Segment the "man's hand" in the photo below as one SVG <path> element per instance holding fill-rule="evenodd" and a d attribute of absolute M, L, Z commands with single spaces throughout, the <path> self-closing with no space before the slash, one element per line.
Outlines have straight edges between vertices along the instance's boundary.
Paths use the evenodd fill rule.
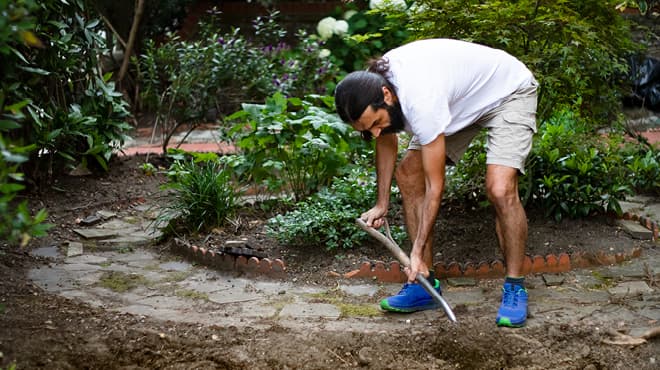
<path fill-rule="evenodd" d="M 385 217 L 387 214 L 387 208 L 383 208 L 376 206 L 365 212 L 359 217 L 369 226 L 377 229 L 384 225 L 385 221 Z"/>
<path fill-rule="evenodd" d="M 416 280 L 417 276 L 420 272 L 426 277 L 430 275 L 428 267 L 424 262 L 421 257 L 415 254 L 412 254 L 410 260 L 411 260 L 411 264 L 409 268 L 405 269 L 406 274 L 407 273 L 409 282 L 412 282 Z"/>

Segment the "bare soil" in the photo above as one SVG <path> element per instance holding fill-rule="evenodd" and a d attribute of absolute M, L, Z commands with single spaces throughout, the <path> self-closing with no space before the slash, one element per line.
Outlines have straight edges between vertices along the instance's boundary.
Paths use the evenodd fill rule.
<path fill-rule="evenodd" d="M 0 369 L 16 364 L 19 369 L 47 368 L 58 369 L 309 369 L 364 368 L 387 369 L 501 368 L 642 369 L 652 368 L 648 359 L 657 355 L 657 345 L 630 347 L 602 345 L 603 334 L 584 324 L 504 330 L 495 328 L 490 317 L 466 318 L 460 326 L 448 327 L 433 325 L 416 326 L 411 329 L 377 333 L 360 330 L 342 331 L 325 330 L 322 324 L 299 330 L 283 327 L 273 321 L 264 329 L 182 324 L 107 311 L 45 292 L 33 285 L 26 277 L 26 270 L 49 261 L 29 255 L 28 249 L 56 244 L 76 238 L 72 231 L 81 219 L 101 209 L 120 210 L 138 202 L 159 202 L 161 175 L 146 176 L 139 168 L 145 157 L 115 158 L 108 174 L 77 177 L 62 175 L 48 188 L 30 195 L 31 207 L 49 209 L 49 222 L 56 224 L 47 237 L 33 240 L 27 250 L 0 246 Z M 193 240 L 219 244 L 228 239 L 248 238 L 250 244 L 274 258 L 282 258 L 288 267 L 288 279 L 328 284 L 327 271 L 344 273 L 356 268 L 364 260 L 393 260 L 375 243 L 336 253 L 327 251 L 322 245 L 294 248 L 279 244 L 265 235 L 263 227 L 267 215 L 247 209 L 235 224 L 208 235 L 189 236 Z M 627 252 L 633 247 L 652 248 L 652 244 L 633 240 L 616 227 L 612 219 L 603 216 L 557 223 L 544 218 L 541 210 L 529 210 L 529 255 L 581 251 Z M 501 256 L 496 243 L 492 212 L 488 209 L 464 209 L 457 205 L 445 205 L 436 228 L 437 261 L 490 261 Z"/>

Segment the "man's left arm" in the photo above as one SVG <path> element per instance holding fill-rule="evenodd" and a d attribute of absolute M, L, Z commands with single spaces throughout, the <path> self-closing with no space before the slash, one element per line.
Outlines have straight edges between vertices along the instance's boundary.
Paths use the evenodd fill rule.
<path fill-rule="evenodd" d="M 421 153 L 425 179 L 425 195 L 418 220 L 420 220 L 416 237 L 413 244 L 413 248 L 411 254 L 411 275 L 415 277 L 419 271 L 426 275 L 430 266 L 426 266 L 423 261 L 424 249 L 429 238 L 441 204 L 445 181 L 445 163 L 446 159 L 445 140 L 444 134 L 442 134 L 430 143 L 422 146 Z"/>

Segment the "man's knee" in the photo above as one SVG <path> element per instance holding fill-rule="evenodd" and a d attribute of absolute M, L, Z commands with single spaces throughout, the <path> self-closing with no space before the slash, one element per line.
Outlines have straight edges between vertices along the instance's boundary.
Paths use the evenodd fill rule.
<path fill-rule="evenodd" d="M 503 172 L 499 171 L 493 171 L 487 179 L 486 184 L 486 189 L 489 200 L 497 207 L 505 207 L 519 202 L 518 186 L 517 181 L 517 176 L 509 174 L 507 170 Z"/>

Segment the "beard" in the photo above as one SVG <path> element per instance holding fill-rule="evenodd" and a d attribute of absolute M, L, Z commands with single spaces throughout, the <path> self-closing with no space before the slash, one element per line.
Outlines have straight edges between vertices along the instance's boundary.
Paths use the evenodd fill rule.
<path fill-rule="evenodd" d="M 389 115 L 390 121 L 390 125 L 381 131 L 382 134 L 387 134 L 398 133 L 404 130 L 405 126 L 405 121 L 400 104 L 397 100 L 393 105 L 387 105 L 385 108 Z"/>

